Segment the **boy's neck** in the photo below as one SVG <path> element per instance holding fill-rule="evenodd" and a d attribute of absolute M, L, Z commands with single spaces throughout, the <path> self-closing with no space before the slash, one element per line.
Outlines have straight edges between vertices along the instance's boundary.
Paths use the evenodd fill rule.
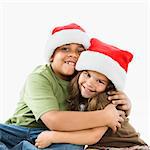
<path fill-rule="evenodd" d="M 70 76 L 62 76 L 57 74 L 54 70 L 50 62 L 49 66 L 52 70 L 55 75 L 56 76 L 62 80 L 69 81 L 74 77 L 74 74 Z"/>

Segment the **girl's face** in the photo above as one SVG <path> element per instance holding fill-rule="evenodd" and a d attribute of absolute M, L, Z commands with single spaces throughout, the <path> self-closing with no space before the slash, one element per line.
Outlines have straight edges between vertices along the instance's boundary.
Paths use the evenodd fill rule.
<path fill-rule="evenodd" d="M 69 75 L 70 76 L 73 75 L 73 74 L 75 70 L 75 66 L 80 54 L 81 54 L 81 52 L 85 50 L 83 46 L 81 44 L 77 44 L 71 43 L 72 44 L 68 44 L 58 47 L 55 51 L 53 55 L 50 60 L 52 65 L 53 70 L 56 74 L 57 75 L 62 79 L 67 80 Z"/>
<path fill-rule="evenodd" d="M 80 90 L 82 97 L 86 98 L 90 98 L 94 97 L 97 93 L 101 93 L 101 92 L 105 91 L 106 88 L 109 82 L 109 79 L 104 75 L 100 73 L 93 71 L 84 71 L 80 74 L 78 82 Z"/>

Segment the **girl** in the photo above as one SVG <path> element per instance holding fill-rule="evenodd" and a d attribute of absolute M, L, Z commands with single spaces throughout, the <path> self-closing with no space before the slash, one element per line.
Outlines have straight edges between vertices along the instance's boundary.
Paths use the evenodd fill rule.
<path fill-rule="evenodd" d="M 74 111 L 86 111 L 103 110 L 111 102 L 107 100 L 107 92 L 114 90 L 117 92 L 117 90 L 122 90 L 124 86 L 128 65 L 131 61 L 133 56 L 132 54 L 126 51 L 120 49 L 111 45 L 109 45 L 98 40 L 93 38 L 91 41 L 91 45 L 88 51 L 84 51 L 80 56 L 76 65 L 76 69 L 80 72 L 72 79 L 69 89 L 70 95 L 68 102 L 68 109 Z M 131 125 L 130 125 L 126 116 L 124 116 L 124 121 L 115 133 L 107 126 L 104 126 L 90 129 L 71 132 L 46 131 L 41 133 L 36 140 L 36 144 L 35 145 L 39 148 L 43 148 L 53 143 L 69 143 L 81 145 L 89 145 L 88 148 L 100 149 L 123 149 L 127 148 L 132 149 L 149 149 L 144 141 L 140 139 L 138 134 Z M 116 109 L 122 109 L 127 105 L 116 105 Z M 125 112 L 128 109 L 124 108 Z"/>

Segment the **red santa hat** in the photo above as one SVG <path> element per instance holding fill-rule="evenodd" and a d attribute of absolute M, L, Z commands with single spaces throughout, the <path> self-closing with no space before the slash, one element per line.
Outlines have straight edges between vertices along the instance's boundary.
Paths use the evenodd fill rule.
<path fill-rule="evenodd" d="M 49 37 L 46 45 L 46 57 L 49 61 L 49 59 L 53 54 L 53 53 L 57 47 L 59 47 L 66 44 L 73 43 L 82 44 L 86 50 L 90 45 L 90 39 L 83 28 L 80 26 L 74 23 L 71 23 L 71 24 L 63 26 L 55 27 L 52 31 L 52 32 Z"/>
<path fill-rule="evenodd" d="M 91 45 L 88 49 L 87 51 L 82 52 L 77 62 L 76 66 L 76 70 L 80 71 L 85 70 L 91 70 L 99 72 L 103 74 L 109 79 L 110 79 L 118 90 L 123 90 L 125 83 L 126 76 L 128 68 L 128 65 L 131 61 L 133 57 L 133 56 L 130 52 L 123 50 L 120 49 L 114 46 L 110 45 L 98 40 L 99 39 L 92 38 L 91 41 Z"/>

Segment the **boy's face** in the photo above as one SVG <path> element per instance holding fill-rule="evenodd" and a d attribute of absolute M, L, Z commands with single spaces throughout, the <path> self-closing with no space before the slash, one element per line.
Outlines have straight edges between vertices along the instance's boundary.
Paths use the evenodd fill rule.
<path fill-rule="evenodd" d="M 92 71 L 84 71 L 80 74 L 78 82 L 79 86 L 79 88 L 81 92 L 82 97 L 87 98 L 91 98 L 95 96 L 95 95 L 99 93 L 104 92 L 109 82 L 108 78 L 105 75 L 98 72 Z"/>
<path fill-rule="evenodd" d="M 62 79 L 67 80 L 69 76 L 73 75 L 75 70 L 75 66 L 80 54 L 81 54 L 82 51 L 85 51 L 84 47 L 80 44 L 76 44 L 73 43 L 69 44 L 68 44 L 58 47 L 55 51 L 52 57 L 51 58 L 52 63 L 51 63 L 53 70 L 56 74 L 57 75 Z"/>

